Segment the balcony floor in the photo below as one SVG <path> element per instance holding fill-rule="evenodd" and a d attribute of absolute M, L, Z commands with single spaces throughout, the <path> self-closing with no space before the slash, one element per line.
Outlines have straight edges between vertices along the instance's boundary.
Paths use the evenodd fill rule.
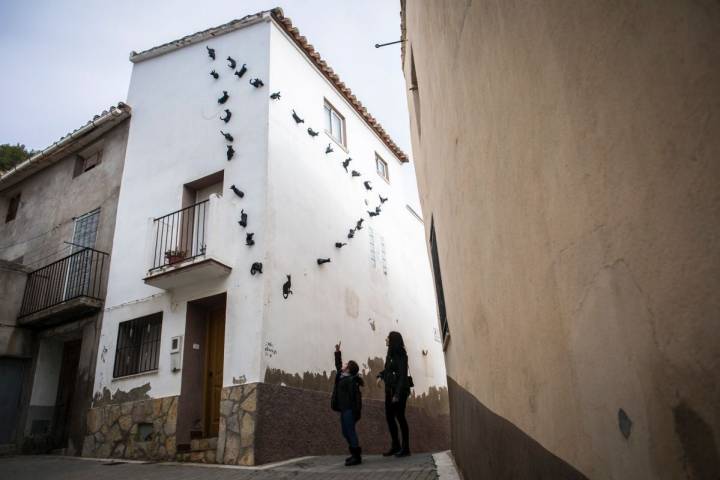
<path fill-rule="evenodd" d="M 71 319 L 82 318 L 98 312 L 102 307 L 104 301 L 82 296 L 64 302 L 59 304 L 19 318 L 17 324 L 28 327 L 46 327 L 59 324 Z"/>
<path fill-rule="evenodd" d="M 203 259 L 196 259 L 192 261 L 169 265 L 155 271 L 143 279 L 146 284 L 167 290 L 195 284 L 229 275 L 232 270 L 230 267 L 213 258 L 205 258 Z"/>

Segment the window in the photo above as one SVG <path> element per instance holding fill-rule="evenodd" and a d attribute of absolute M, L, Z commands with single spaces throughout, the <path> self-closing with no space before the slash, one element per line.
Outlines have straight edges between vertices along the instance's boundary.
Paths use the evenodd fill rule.
<path fill-rule="evenodd" d="M 74 178 L 92 169 L 101 163 L 102 154 L 102 150 L 96 150 L 91 153 L 84 153 L 76 155 L 76 160 L 74 174 Z"/>
<path fill-rule="evenodd" d="M 336 142 L 344 147 L 346 146 L 345 127 L 345 119 L 329 102 L 325 101 L 324 107 L 325 125 L 325 130 Z"/>
<path fill-rule="evenodd" d="M 415 65 L 413 52 L 411 47 L 410 58 L 411 66 L 411 86 L 409 90 L 412 92 L 412 102 L 415 118 L 415 124 L 418 132 L 418 136 L 422 135 L 421 134 L 421 111 L 419 93 L 419 88 L 417 75 Z"/>
<path fill-rule="evenodd" d="M 387 163 L 376 153 L 375 157 L 376 165 L 376 170 L 379 176 L 389 182 L 389 172 Z"/>
<path fill-rule="evenodd" d="M 435 285 L 439 319 L 442 334 L 443 348 L 447 348 L 447 343 L 450 337 L 445 304 L 444 294 L 441 275 L 437 242 L 434 226 L 434 219 L 431 220 L 430 242 L 432 266 Z"/>
<path fill-rule="evenodd" d="M 87 247 L 94 248 L 97 234 L 100 209 L 97 209 L 75 218 L 74 227 L 73 242 L 74 251 Z"/>
<path fill-rule="evenodd" d="M 88 254 L 79 254 L 71 257 L 67 273 L 65 292 L 65 298 L 70 299 L 87 293 L 92 282 L 93 264 L 92 255 Z M 72 252 L 75 253 L 87 248 L 94 248 L 96 240 L 99 218 L 100 208 L 75 218 L 74 227 L 74 232 L 72 242 Z"/>
<path fill-rule="evenodd" d="M 370 251 L 370 263 L 373 268 L 377 268 L 379 262 L 383 270 L 383 274 L 387 276 L 387 266 L 386 251 L 384 237 L 378 233 L 370 226 L 368 236 Z"/>
<path fill-rule="evenodd" d="M 19 208 L 21 194 L 19 192 L 10 198 L 8 206 L 8 209 L 6 213 L 5 224 L 15 219 Z"/>
<path fill-rule="evenodd" d="M 159 357 L 162 317 L 162 312 L 123 322 L 119 324 L 118 336 L 113 375 L 116 378 L 149 371 L 157 370 Z"/>

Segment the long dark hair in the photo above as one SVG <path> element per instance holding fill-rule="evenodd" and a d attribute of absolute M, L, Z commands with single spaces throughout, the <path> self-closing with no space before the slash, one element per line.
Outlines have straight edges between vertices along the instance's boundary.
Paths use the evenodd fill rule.
<path fill-rule="evenodd" d="M 388 336 L 388 345 L 387 356 L 402 354 L 406 354 L 403 338 L 399 332 L 395 331 L 391 331 Z"/>

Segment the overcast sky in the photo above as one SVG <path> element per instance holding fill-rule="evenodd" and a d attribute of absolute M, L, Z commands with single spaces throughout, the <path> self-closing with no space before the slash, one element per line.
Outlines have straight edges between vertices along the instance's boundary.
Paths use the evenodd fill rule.
<path fill-rule="evenodd" d="M 22 143 L 35 150 L 45 148 L 62 136 L 79 127 L 103 110 L 126 99 L 132 65 L 127 58 L 131 50 L 140 51 L 249 14 L 279 6 L 301 32 L 384 127 L 403 150 L 410 153 L 410 139 L 404 79 L 401 70 L 399 44 L 375 49 L 374 44 L 397 40 L 400 36 L 399 0 L 234 0 L 0 0 L 0 57 L 2 68 L 0 95 L 0 143 Z"/>

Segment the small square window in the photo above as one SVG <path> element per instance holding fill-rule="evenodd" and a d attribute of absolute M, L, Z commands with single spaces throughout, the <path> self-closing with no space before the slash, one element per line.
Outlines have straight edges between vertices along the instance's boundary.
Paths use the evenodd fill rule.
<path fill-rule="evenodd" d="M 88 154 L 77 154 L 74 171 L 74 178 L 94 168 L 101 163 L 102 157 L 102 150 L 96 150 L 95 152 Z"/>
<path fill-rule="evenodd" d="M 345 119 L 327 100 L 324 105 L 325 129 L 326 131 L 336 142 L 344 147 L 346 146 L 345 125 Z"/>
<path fill-rule="evenodd" d="M 9 201 L 8 208 L 6 213 L 5 224 L 15 219 L 19 208 L 21 195 L 18 191 L 18 193 L 11 197 Z"/>
<path fill-rule="evenodd" d="M 389 170 L 387 164 L 377 153 L 375 157 L 376 163 L 376 170 L 379 176 L 389 182 Z"/>

